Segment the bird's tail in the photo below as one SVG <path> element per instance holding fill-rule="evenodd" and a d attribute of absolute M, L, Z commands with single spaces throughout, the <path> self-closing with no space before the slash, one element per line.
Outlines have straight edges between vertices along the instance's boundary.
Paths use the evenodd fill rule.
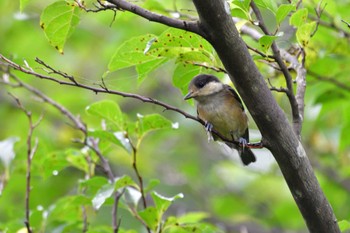
<path fill-rule="evenodd" d="M 246 147 L 242 147 L 232 143 L 226 143 L 228 146 L 232 148 L 237 150 L 240 157 L 244 165 L 249 165 L 251 163 L 256 161 L 256 158 L 254 154 L 250 148 Z"/>
<path fill-rule="evenodd" d="M 256 161 L 256 158 L 251 149 L 246 147 L 245 148 L 239 147 L 238 150 L 239 154 L 244 165 L 249 165 L 251 163 Z"/>

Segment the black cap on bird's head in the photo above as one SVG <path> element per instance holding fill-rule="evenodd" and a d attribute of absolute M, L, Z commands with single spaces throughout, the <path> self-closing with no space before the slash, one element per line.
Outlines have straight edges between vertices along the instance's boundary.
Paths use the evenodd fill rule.
<path fill-rule="evenodd" d="M 210 95 L 219 91 L 223 89 L 223 85 L 218 78 L 213 75 L 204 74 L 200 74 L 200 75 L 195 76 L 191 81 L 188 88 L 189 92 L 185 96 L 184 98 L 185 100 L 202 96 L 205 96 Z"/>

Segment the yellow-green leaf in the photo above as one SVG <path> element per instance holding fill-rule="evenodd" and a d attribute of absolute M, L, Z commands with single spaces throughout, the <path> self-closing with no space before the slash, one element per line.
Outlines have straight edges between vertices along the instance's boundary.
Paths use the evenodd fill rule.
<path fill-rule="evenodd" d="M 308 45 L 310 39 L 312 34 L 314 31 L 316 27 L 316 22 L 312 22 L 310 23 L 306 23 L 300 26 L 297 31 L 296 34 L 297 39 L 298 43 L 305 47 L 306 46 Z"/>
<path fill-rule="evenodd" d="M 40 27 L 44 30 L 45 34 L 51 45 L 55 47 L 60 53 L 64 53 L 63 52 L 64 45 L 67 39 L 72 33 L 75 29 L 78 24 L 80 19 L 79 16 L 80 9 L 76 4 L 63 1 L 59 1 L 50 5 L 45 8 L 41 15 L 40 22 Z"/>
<path fill-rule="evenodd" d="M 306 22 L 308 15 L 308 9 L 306 8 L 304 8 L 299 10 L 292 15 L 290 19 L 290 25 L 297 27 L 298 27 L 302 25 Z"/>

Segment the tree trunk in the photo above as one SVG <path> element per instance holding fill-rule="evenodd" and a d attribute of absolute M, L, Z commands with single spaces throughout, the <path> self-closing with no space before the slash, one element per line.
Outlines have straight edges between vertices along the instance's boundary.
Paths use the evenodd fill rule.
<path fill-rule="evenodd" d="M 264 79 L 252 59 L 245 44 L 241 38 L 235 26 L 230 14 L 225 9 L 226 1 L 200 0 L 193 0 L 198 12 L 200 19 L 199 26 L 202 31 L 202 36 L 210 42 L 217 52 L 229 75 L 256 123 L 262 135 L 262 141 L 267 148 L 272 152 L 280 168 L 292 194 L 302 214 L 310 232 L 317 233 L 329 233 L 340 232 L 334 213 L 322 190 L 314 173 L 304 149 L 297 136 L 294 132 L 286 116 L 274 99 Z"/>

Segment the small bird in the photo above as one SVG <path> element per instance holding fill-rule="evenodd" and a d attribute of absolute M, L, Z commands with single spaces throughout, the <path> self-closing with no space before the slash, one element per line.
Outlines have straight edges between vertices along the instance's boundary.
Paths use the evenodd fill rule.
<path fill-rule="evenodd" d="M 236 143 L 224 142 L 230 147 L 238 150 L 239 154 L 244 165 L 257 161 L 251 149 L 244 146 L 249 142 L 248 119 L 241 100 L 237 93 L 228 85 L 221 83 L 219 79 L 213 75 L 201 74 L 193 78 L 189 85 L 189 93 L 183 98 L 186 100 L 193 98 L 197 101 L 197 113 L 199 118 L 205 122 L 205 128 L 210 133 L 213 129 L 229 140 L 233 140 L 239 142 L 240 146 Z M 213 135 L 214 140 L 219 140 L 217 136 Z"/>

